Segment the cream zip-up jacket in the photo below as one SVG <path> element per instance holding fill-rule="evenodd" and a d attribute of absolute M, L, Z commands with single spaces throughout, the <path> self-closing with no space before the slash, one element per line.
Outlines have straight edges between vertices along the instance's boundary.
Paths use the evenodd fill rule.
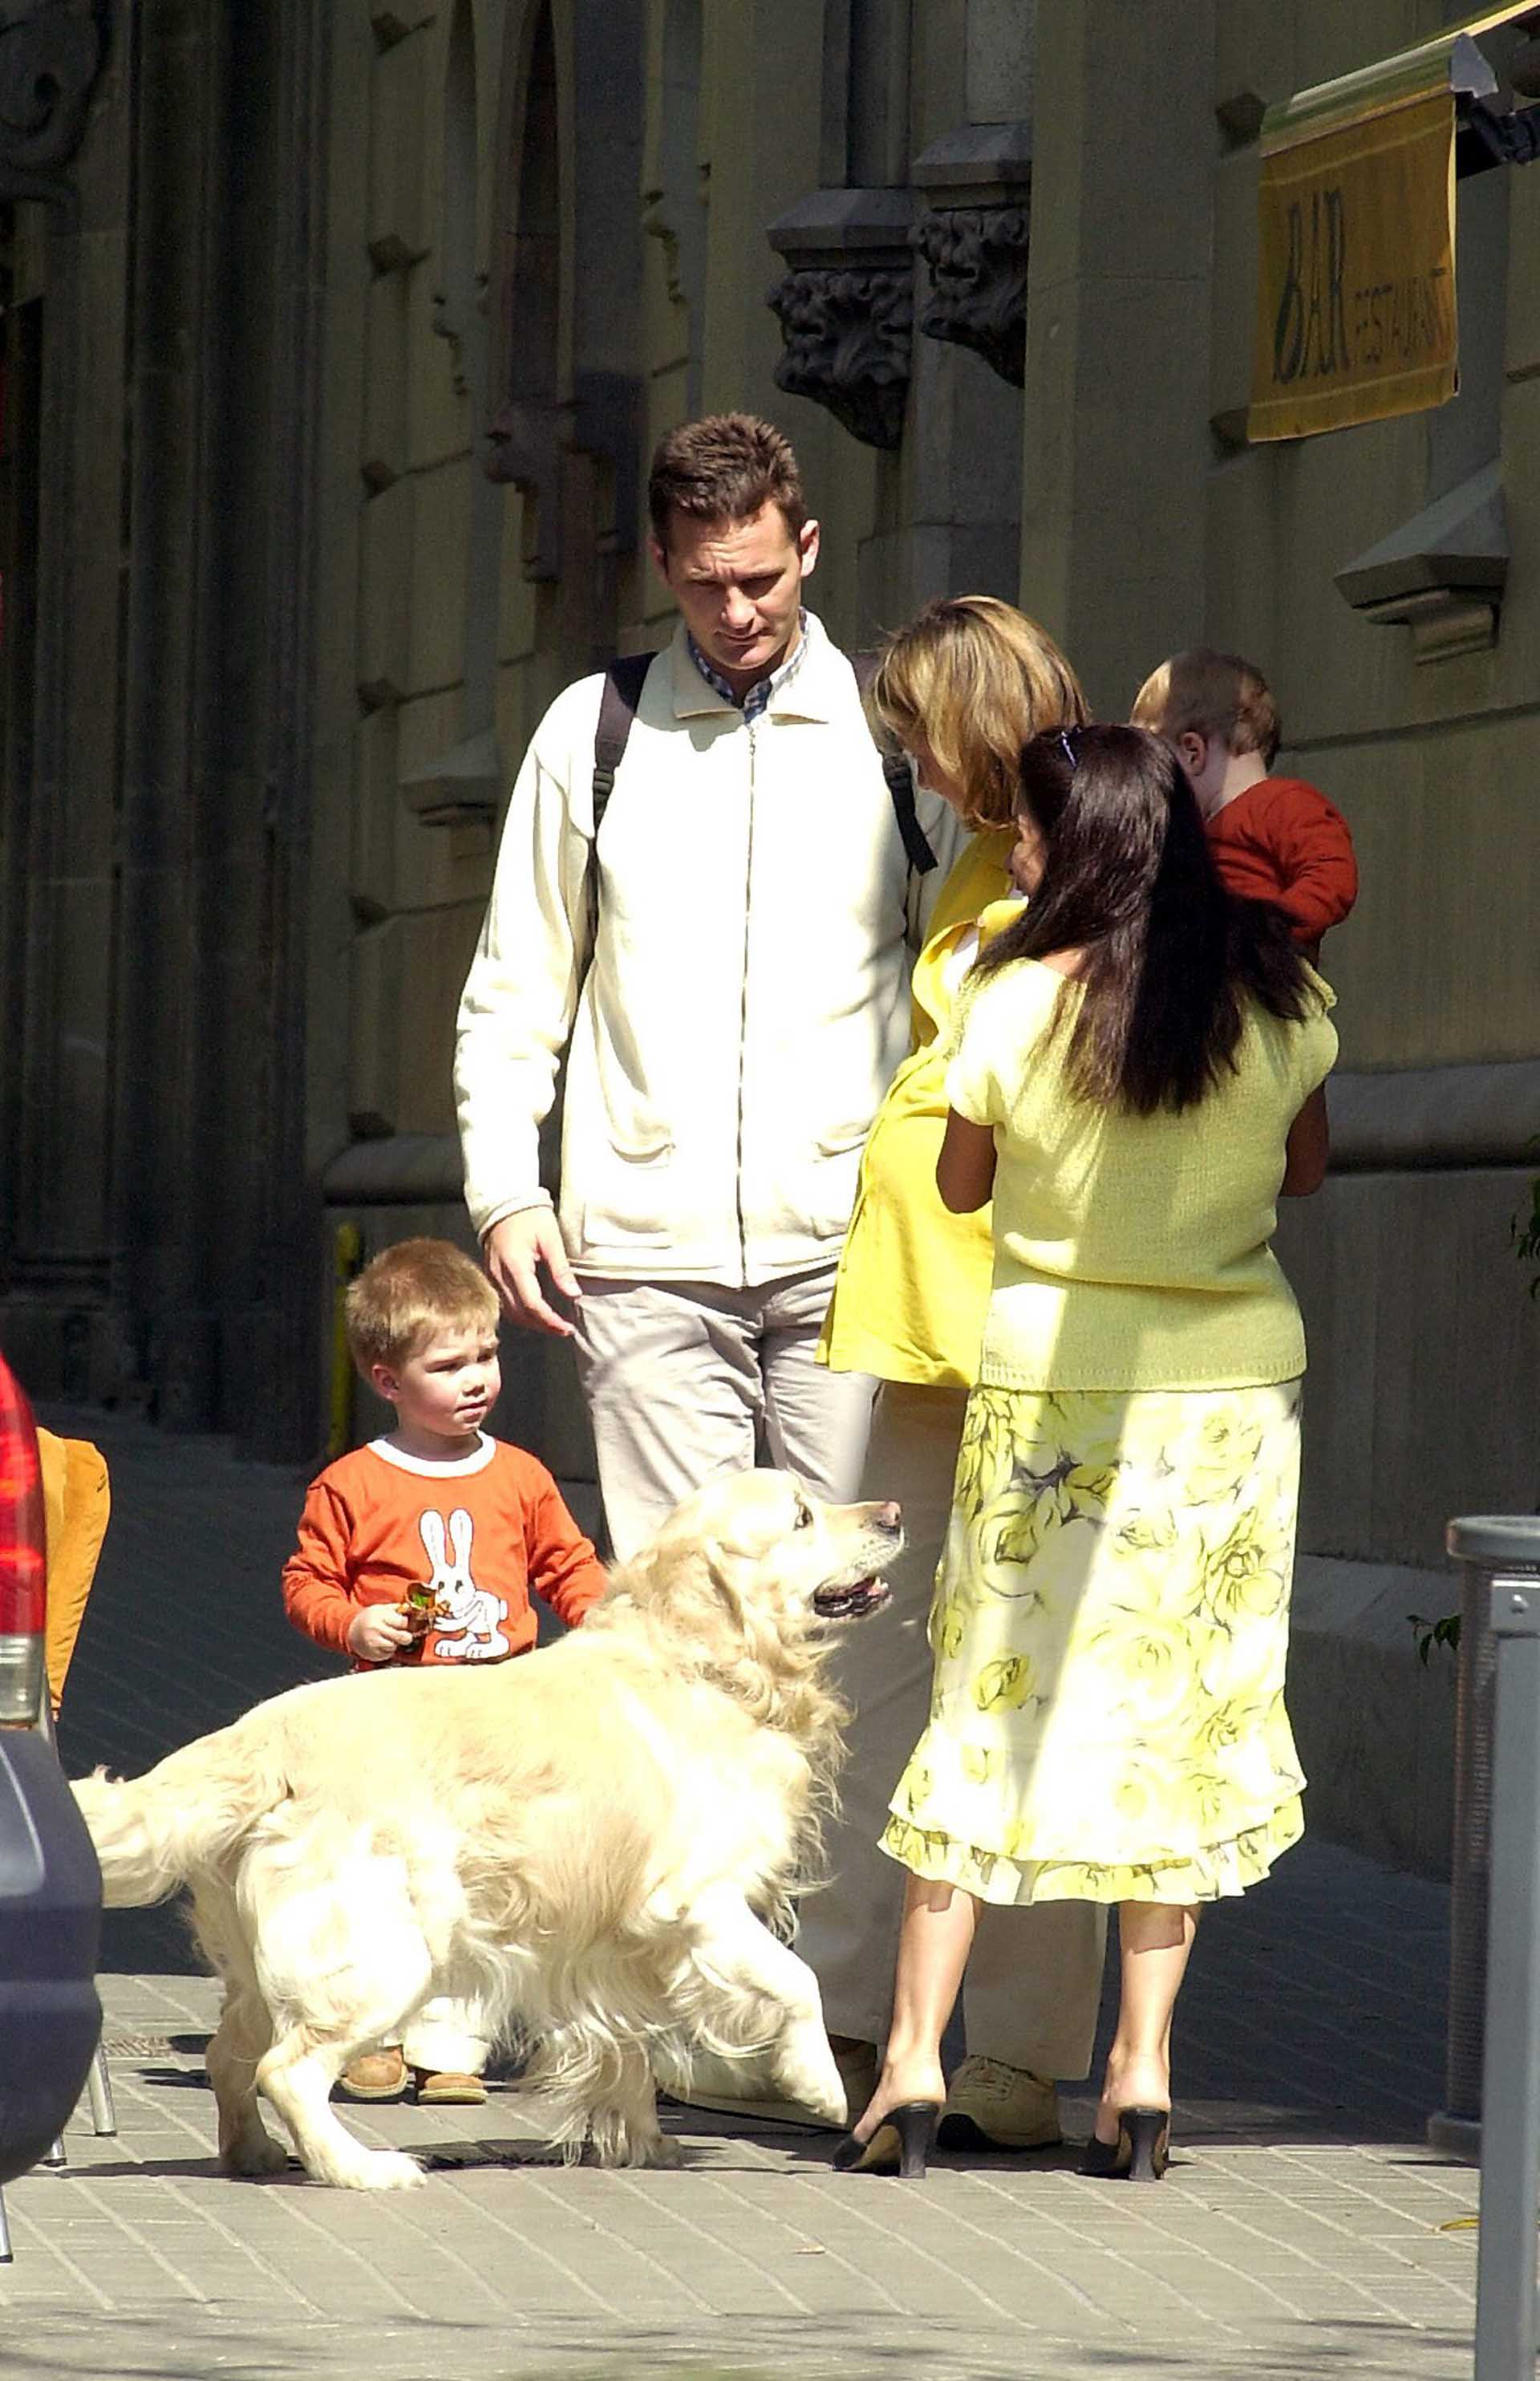
<path fill-rule="evenodd" d="M 600 834 L 598 928 L 592 950 L 588 885 L 593 750 L 603 678 L 581 679 L 557 697 L 534 733 L 509 802 L 488 911 L 459 1007 L 455 1077 L 469 1210 L 477 1233 L 549 1197 L 540 1185 L 539 1130 L 553 1104 L 558 1062 L 567 1049 L 559 1219 L 573 1266 L 592 1274 L 748 1287 L 834 1260 L 849 1216 L 866 1131 L 909 1041 L 910 962 L 962 832 L 940 798 L 921 791 L 916 810 L 940 865 L 913 880 L 850 665 L 808 615 L 808 650 L 756 721 L 717 696 L 693 664 L 683 625 L 649 671 Z"/>

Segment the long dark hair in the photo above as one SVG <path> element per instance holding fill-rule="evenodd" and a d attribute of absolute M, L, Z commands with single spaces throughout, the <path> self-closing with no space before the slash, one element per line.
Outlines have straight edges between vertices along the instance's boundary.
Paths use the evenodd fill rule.
<path fill-rule="evenodd" d="M 1061 996 L 1056 1032 L 1069 1023 L 1068 1072 L 1071 1089 L 1089 1101 L 1148 1114 L 1198 1104 L 1235 1062 L 1247 995 L 1279 1019 L 1301 1020 L 1311 1007 L 1307 978 L 1284 914 L 1270 904 L 1239 899 L 1227 892 L 1211 856 L 1194 794 L 1173 751 L 1161 739 L 1141 728 L 1110 725 L 1056 730 L 1034 738 L 1021 751 L 1018 804 L 1044 837 L 1045 874 L 1021 917 L 984 948 L 976 971 L 985 975 L 1014 960 L 1082 949 L 1078 1006 Z"/>

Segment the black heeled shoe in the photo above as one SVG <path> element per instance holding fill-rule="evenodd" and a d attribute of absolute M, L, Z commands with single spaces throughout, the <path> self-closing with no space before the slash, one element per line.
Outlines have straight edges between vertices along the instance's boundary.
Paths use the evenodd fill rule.
<path fill-rule="evenodd" d="M 852 2131 L 835 2148 L 832 2163 L 838 2170 L 896 2174 L 905 2179 L 922 2179 L 925 2174 L 928 2156 L 934 2144 L 941 2110 L 940 2104 L 915 2100 L 888 2109 L 867 2142 L 860 2141 Z"/>
<path fill-rule="evenodd" d="M 1087 2145 L 1081 2171 L 1085 2177 L 1123 2178 L 1133 2181 L 1153 2182 L 1162 2180 L 1168 2165 L 1170 2110 L 1148 2107 L 1128 2107 L 1118 2111 L 1118 2139 L 1110 2145 L 1093 2136 Z"/>

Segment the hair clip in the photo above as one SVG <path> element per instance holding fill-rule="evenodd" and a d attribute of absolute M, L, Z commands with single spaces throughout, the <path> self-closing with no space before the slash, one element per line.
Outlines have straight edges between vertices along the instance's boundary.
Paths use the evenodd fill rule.
<path fill-rule="evenodd" d="M 1059 739 L 1065 757 L 1072 772 L 1076 766 L 1076 754 L 1069 739 L 1069 732 L 1062 727 L 1058 732 Z"/>

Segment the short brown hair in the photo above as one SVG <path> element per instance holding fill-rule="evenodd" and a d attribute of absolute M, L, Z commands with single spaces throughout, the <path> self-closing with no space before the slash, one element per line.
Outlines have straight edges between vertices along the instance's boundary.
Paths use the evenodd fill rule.
<path fill-rule="evenodd" d="M 367 1380 L 370 1367 L 376 1363 L 399 1366 L 433 1335 L 463 1327 L 496 1328 L 499 1302 L 488 1278 L 471 1258 L 446 1240 L 417 1237 L 393 1245 L 378 1252 L 348 1286 L 344 1303 L 344 1320 L 350 1353 L 359 1371 Z"/>
<path fill-rule="evenodd" d="M 889 639 L 871 683 L 869 701 L 881 724 L 911 749 L 926 744 L 942 771 L 966 789 L 968 822 L 976 827 L 1007 826 L 1015 812 L 1021 750 L 1042 730 L 1083 724 L 1090 715 L 1076 673 L 1052 637 L 1037 622 L 1000 599 L 988 595 L 965 595 L 934 601 Z"/>
<path fill-rule="evenodd" d="M 773 423 L 752 414 L 732 411 L 687 423 L 666 434 L 655 450 L 649 475 L 648 502 L 653 532 L 666 553 L 672 514 L 678 512 L 696 521 L 741 521 L 753 518 L 767 502 L 776 503 L 794 540 L 809 518 L 799 469 L 790 443 Z"/>
<path fill-rule="evenodd" d="M 1281 741 L 1282 725 L 1277 704 L 1261 672 L 1239 655 L 1201 647 L 1180 652 L 1162 664 L 1141 687 L 1131 714 L 1132 723 L 1174 739 L 1186 731 L 1220 740 L 1235 754 L 1257 752 L 1270 769 Z"/>

